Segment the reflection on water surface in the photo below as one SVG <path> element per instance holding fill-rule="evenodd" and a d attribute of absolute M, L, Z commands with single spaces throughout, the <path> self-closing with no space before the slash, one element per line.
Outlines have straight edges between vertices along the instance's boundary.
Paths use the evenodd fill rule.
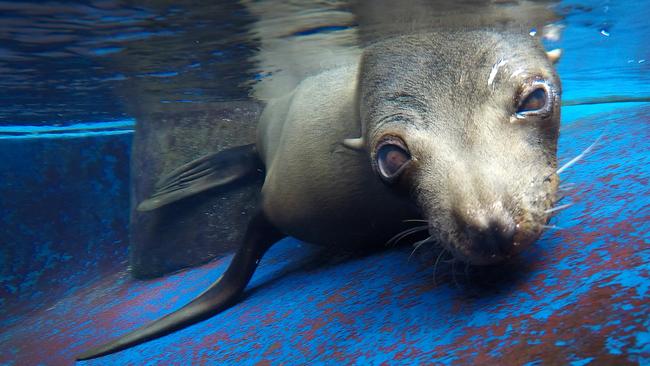
<path fill-rule="evenodd" d="M 0 124 L 62 124 L 119 119 L 170 104 L 182 109 L 185 104 L 247 99 L 251 94 L 263 98 L 285 92 L 304 76 L 334 65 L 347 62 L 358 53 L 359 47 L 389 36 L 427 29 L 449 29 L 474 27 L 517 28 L 541 35 L 545 32 L 550 35 L 549 47 L 561 46 L 566 50 L 563 62 L 572 67 L 561 73 L 564 81 L 575 88 L 564 88 L 569 97 L 606 96 L 616 87 L 617 95 L 643 95 L 648 81 L 646 60 L 650 58 L 634 36 L 649 28 L 643 18 L 647 4 L 611 4 L 607 1 L 561 2 L 545 1 L 416 1 L 290 1 L 222 1 L 209 4 L 193 1 L 151 1 L 94 1 L 84 4 L 73 2 L 0 2 Z M 613 42 L 628 44 L 628 52 L 611 53 Z M 553 39 L 563 33 L 565 38 Z"/>

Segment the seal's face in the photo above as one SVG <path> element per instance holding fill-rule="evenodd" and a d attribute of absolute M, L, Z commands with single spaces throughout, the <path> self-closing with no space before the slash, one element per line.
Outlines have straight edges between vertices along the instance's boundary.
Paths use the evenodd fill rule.
<path fill-rule="evenodd" d="M 437 34 L 402 37 L 399 41 L 372 47 L 364 56 L 362 65 L 361 112 L 373 166 L 380 179 L 397 191 L 407 191 L 418 204 L 429 221 L 430 236 L 460 259 L 473 264 L 491 264 L 508 258 L 535 242 L 549 218 L 548 210 L 553 206 L 558 183 L 556 154 L 559 125 L 560 84 L 557 77 L 543 51 L 534 40 L 521 36 L 509 35 L 505 36 L 487 32 L 472 32 L 455 36 L 452 41 Z"/>

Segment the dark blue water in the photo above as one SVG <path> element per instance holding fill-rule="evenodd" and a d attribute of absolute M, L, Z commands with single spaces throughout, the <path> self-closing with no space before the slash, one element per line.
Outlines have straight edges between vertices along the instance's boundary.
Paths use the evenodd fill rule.
<path fill-rule="evenodd" d="M 215 101 L 247 99 L 251 93 L 250 82 L 278 71 L 254 62 L 262 42 L 304 38 L 320 34 L 338 34 L 360 25 L 358 16 L 339 16 L 351 10 L 345 3 L 334 3 L 323 6 L 289 5 L 292 16 L 285 19 L 274 13 L 242 5 L 235 1 L 222 1 L 209 6 L 183 2 L 171 5 L 155 1 L 144 1 L 136 5 L 121 1 L 59 2 L 20 2 L 2 1 L 0 5 L 0 126 L 58 126 L 78 123 L 130 119 L 137 113 L 128 102 L 137 99 L 152 104 L 209 103 Z M 559 38 L 546 42 L 549 47 L 562 47 L 565 52 L 559 67 L 564 84 L 565 100 L 595 97 L 648 97 L 650 54 L 644 38 L 649 30 L 650 5 L 646 2 L 612 2 L 604 1 L 565 1 L 558 4 L 548 3 L 558 16 L 551 24 L 560 31 Z M 281 29 L 274 34 L 258 35 L 253 27 L 281 21 Z M 314 13 L 308 22 L 295 20 L 310 12 Z M 315 51 L 306 43 L 305 53 Z M 321 53 L 328 52 L 325 48 L 316 50 Z"/>
<path fill-rule="evenodd" d="M 243 7 L 232 0 L 209 6 L 170 5 L 144 1 L 140 7 L 117 1 L 65 2 L 16 2 L 2 1 L 0 7 L 0 124 L 5 125 L 66 125 L 78 122 L 91 122 L 121 119 L 131 116 L 124 101 L 135 93 L 146 94 L 160 103 L 174 103 L 240 99 L 247 96 L 246 90 L 238 87 L 242 82 L 249 79 L 246 68 L 247 59 L 255 49 L 255 40 L 241 37 L 252 20 Z M 144 89 L 137 88 L 145 83 Z"/>

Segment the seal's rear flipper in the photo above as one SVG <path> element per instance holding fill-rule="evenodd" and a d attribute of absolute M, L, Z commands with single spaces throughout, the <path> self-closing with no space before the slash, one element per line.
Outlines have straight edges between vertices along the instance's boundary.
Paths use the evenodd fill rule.
<path fill-rule="evenodd" d="M 263 254 L 278 240 L 284 236 L 268 221 L 263 213 L 257 213 L 250 222 L 242 245 L 233 258 L 225 273 L 203 293 L 182 308 L 144 327 L 127 334 L 111 342 L 88 351 L 78 356 L 76 360 L 85 360 L 104 356 L 166 335 L 213 316 L 233 305 L 237 300 L 250 280 Z"/>
<path fill-rule="evenodd" d="M 140 203 L 138 207 L 138 211 L 150 211 L 179 200 L 219 186 L 225 185 L 244 177 L 262 167 L 261 163 L 254 144 L 232 148 L 202 157 L 181 166 L 160 180 L 156 185 L 156 189 L 150 198 Z"/>

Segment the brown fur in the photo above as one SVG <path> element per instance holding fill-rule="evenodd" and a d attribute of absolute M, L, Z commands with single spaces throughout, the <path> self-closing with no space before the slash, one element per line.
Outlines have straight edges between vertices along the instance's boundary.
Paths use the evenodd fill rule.
<path fill-rule="evenodd" d="M 263 209 L 274 224 L 285 233 L 314 243 L 351 245 L 391 237 L 402 219 L 416 217 L 419 213 L 428 220 L 432 237 L 460 259 L 477 264 L 485 264 L 501 260 L 535 241 L 549 217 L 545 212 L 553 204 L 557 183 L 555 174 L 559 116 L 560 82 L 551 64 L 537 40 L 527 35 L 481 31 L 422 34 L 395 38 L 375 44 L 364 51 L 359 64 L 328 71 L 304 80 L 291 94 L 270 104 L 262 115 L 258 144 L 267 168 L 267 174 L 263 190 Z M 399 135 L 407 145 L 414 160 L 398 186 L 388 186 L 379 179 L 374 166 L 376 143 L 386 134 Z M 543 79 L 549 85 L 554 103 L 552 113 L 544 118 L 516 119 L 514 115 L 521 92 L 533 78 Z M 496 228 L 513 231 L 513 241 L 505 254 L 492 249 L 483 233 Z M 342 141 L 361 136 L 364 148 L 356 150 L 345 147 Z"/>

